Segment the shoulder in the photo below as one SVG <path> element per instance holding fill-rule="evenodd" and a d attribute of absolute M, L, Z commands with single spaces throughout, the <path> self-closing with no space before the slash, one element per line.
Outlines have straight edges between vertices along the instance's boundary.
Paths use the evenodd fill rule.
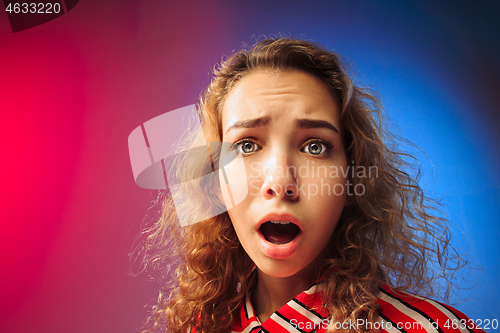
<path fill-rule="evenodd" d="M 378 302 L 380 306 L 379 321 L 383 326 L 381 327 L 383 331 L 392 332 L 405 332 L 409 333 L 414 332 L 453 333 L 484 333 L 484 331 L 470 319 L 462 313 L 452 307 L 436 301 L 408 293 L 391 290 L 386 284 L 379 288 Z"/>

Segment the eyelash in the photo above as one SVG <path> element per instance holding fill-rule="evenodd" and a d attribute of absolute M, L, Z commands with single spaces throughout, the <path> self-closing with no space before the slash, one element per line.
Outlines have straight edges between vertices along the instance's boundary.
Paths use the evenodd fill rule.
<path fill-rule="evenodd" d="M 324 147 L 324 151 L 322 150 L 323 152 L 319 154 L 314 154 L 308 153 L 313 156 L 326 158 L 330 157 L 333 149 L 333 145 L 328 141 L 321 139 L 317 138 L 313 138 L 306 141 L 306 142 L 301 150 L 302 151 L 304 151 L 304 148 L 314 143 L 317 144 L 321 145 Z"/>
<path fill-rule="evenodd" d="M 255 145 L 255 146 L 259 146 L 257 142 L 254 139 L 250 138 L 245 138 L 240 140 L 239 140 L 231 145 L 231 148 L 234 150 L 238 150 L 238 152 L 244 155 L 247 155 L 252 153 L 254 152 L 248 153 L 246 153 L 241 150 L 242 145 L 246 143 L 251 143 Z"/>
<path fill-rule="evenodd" d="M 322 139 L 316 138 L 312 138 L 307 140 L 301 149 L 302 152 L 305 152 L 305 148 L 314 143 L 321 145 L 324 148 L 321 153 L 317 154 L 307 153 L 313 156 L 327 158 L 331 156 L 331 153 L 334 147 L 330 142 Z M 259 144 L 252 138 L 246 138 L 239 140 L 231 145 L 232 150 L 238 150 L 238 152 L 244 155 L 249 155 L 258 151 L 258 148 L 252 152 L 246 153 L 242 151 L 243 144 L 250 143 L 260 148 Z"/>

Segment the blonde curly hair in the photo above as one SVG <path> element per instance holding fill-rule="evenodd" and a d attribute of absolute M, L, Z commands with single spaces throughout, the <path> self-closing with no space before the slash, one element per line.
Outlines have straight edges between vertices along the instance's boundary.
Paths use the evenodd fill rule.
<path fill-rule="evenodd" d="M 253 70 L 263 68 L 301 71 L 312 75 L 323 81 L 340 105 L 347 160 L 352 162 L 355 169 L 377 167 L 378 177 L 359 177 L 355 173 L 350 180 L 354 186 L 361 183 L 366 190 L 363 196 L 354 196 L 353 203 L 344 209 L 327 249 L 328 255 L 320 272 L 325 287 L 324 302 L 337 321 L 375 320 L 378 310 L 377 301 L 378 287 L 383 283 L 392 288 L 426 296 L 447 296 L 452 274 L 461 264 L 460 258 L 449 244 L 449 228 L 441 213 L 439 204 L 425 196 L 418 184 L 419 170 L 410 163 L 412 156 L 397 151 L 397 140 L 383 131 L 380 102 L 372 91 L 354 85 L 345 66 L 338 55 L 314 43 L 292 38 L 263 39 L 252 47 L 233 53 L 216 68 L 212 81 L 201 97 L 198 110 L 206 142 L 222 142 L 221 112 L 225 97 L 235 84 Z M 227 212 L 200 222 L 180 228 L 175 214 L 195 214 L 196 209 L 209 209 L 210 205 L 220 204 L 207 183 L 198 182 L 192 188 L 208 200 L 204 203 L 185 203 L 184 207 L 174 206 L 172 196 L 167 194 L 163 197 L 161 218 L 147 230 L 146 247 L 149 261 L 161 269 L 177 266 L 175 282 L 168 285 L 161 291 L 146 331 L 186 332 L 193 326 L 199 332 L 229 332 L 234 322 L 239 319 L 239 306 L 254 277 L 254 265 L 240 244 Z M 180 178 L 187 173 L 208 174 L 217 158 L 217 151 L 212 151 L 212 160 L 194 162 L 186 157 L 179 162 Z M 445 290 L 436 295 L 436 279 L 445 279 Z M 188 142 L 196 141 L 197 132 Z"/>

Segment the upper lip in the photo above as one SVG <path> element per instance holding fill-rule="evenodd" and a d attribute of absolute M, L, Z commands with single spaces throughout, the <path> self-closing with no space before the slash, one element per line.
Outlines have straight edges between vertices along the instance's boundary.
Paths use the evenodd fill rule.
<path fill-rule="evenodd" d="M 301 221 L 293 215 L 288 213 L 270 213 L 261 218 L 256 226 L 257 231 L 264 223 L 265 223 L 269 221 L 288 221 L 296 225 L 300 228 L 302 232 L 303 228 Z"/>

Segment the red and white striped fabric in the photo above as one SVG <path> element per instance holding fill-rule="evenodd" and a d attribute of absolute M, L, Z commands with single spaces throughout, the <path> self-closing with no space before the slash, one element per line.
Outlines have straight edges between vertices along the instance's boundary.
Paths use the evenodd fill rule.
<path fill-rule="evenodd" d="M 426 298 L 403 292 L 395 292 L 389 289 L 388 286 L 382 286 L 380 290 L 378 302 L 381 306 L 379 322 L 384 323 L 383 331 L 390 332 L 407 332 L 450 333 L 484 333 L 484 331 L 472 320 L 459 311 L 449 306 Z"/>
<path fill-rule="evenodd" d="M 379 302 L 381 308 L 377 322 L 372 323 L 361 321 L 352 323 L 348 322 L 341 323 L 329 319 L 329 314 L 323 305 L 322 284 L 314 284 L 311 288 L 301 293 L 274 313 L 269 319 L 262 324 L 255 315 L 249 293 L 245 298 L 240 310 L 241 321 L 234 324 L 231 333 L 255 333 L 260 332 L 269 333 L 304 332 L 324 333 L 329 328 L 343 329 L 356 327 L 362 325 L 370 330 L 391 333 L 419 333 L 423 332 L 434 333 L 485 333 L 474 322 L 457 310 L 441 303 L 406 293 L 392 291 L 386 286 L 380 287 Z"/>
<path fill-rule="evenodd" d="M 244 303 L 240 310 L 241 323 L 236 323 L 232 329 L 232 333 L 267 332 L 273 333 L 290 332 L 324 332 L 319 330 L 315 331 L 322 323 L 327 323 L 329 313 L 323 305 L 323 295 L 320 284 L 315 283 L 312 287 L 296 296 L 296 297 L 279 309 L 267 320 L 261 324 L 255 314 L 250 300 L 251 298 L 249 293 L 244 299 Z"/>

